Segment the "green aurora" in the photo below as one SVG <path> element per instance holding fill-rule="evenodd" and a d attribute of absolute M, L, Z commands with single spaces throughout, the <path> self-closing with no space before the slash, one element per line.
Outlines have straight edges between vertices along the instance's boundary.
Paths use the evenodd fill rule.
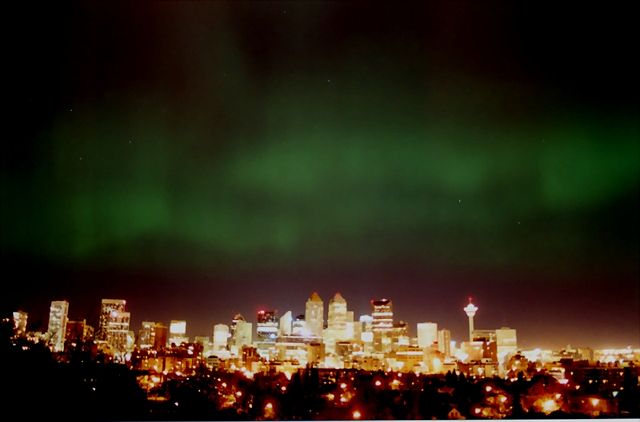
<path fill-rule="evenodd" d="M 467 294 L 479 295 L 485 324 L 513 323 L 525 339 L 536 341 L 538 330 L 554 327 L 549 340 L 587 338 L 592 327 L 621 326 L 610 342 L 637 341 L 639 256 L 640 128 L 637 117 L 637 68 L 629 63 L 635 23 L 615 9 L 511 3 L 490 8 L 475 2 L 430 2 L 362 8 L 362 3 L 321 2 L 189 3 L 158 2 L 149 7 L 90 4 L 40 10 L 18 10 L 11 31 L 18 40 L 9 54 L 17 72 L 10 85 L 14 110 L 0 171 L 1 260 L 19 289 L 6 306 L 46 310 L 51 297 L 69 297 L 73 307 L 91 312 L 100 297 L 126 296 L 137 318 L 190 318 L 201 332 L 210 332 L 210 321 L 227 321 L 237 310 L 250 314 L 258 304 L 294 309 L 322 282 L 324 298 L 339 288 L 359 313 L 365 313 L 371 296 L 388 294 L 409 321 L 430 317 L 463 334 L 465 320 L 454 312 Z M 179 300 L 165 293 L 178 282 L 190 288 Z M 516 299 L 524 297 L 533 308 L 534 322 Z M 532 299 L 541 288 L 552 287 L 556 295 Z M 237 309 L 238 295 L 250 292 L 243 309 Z M 594 310 L 591 319 L 581 317 L 584 306 Z M 279 288 L 293 291 L 285 298 L 276 295 Z M 593 345 L 610 340 L 591 337 Z"/>

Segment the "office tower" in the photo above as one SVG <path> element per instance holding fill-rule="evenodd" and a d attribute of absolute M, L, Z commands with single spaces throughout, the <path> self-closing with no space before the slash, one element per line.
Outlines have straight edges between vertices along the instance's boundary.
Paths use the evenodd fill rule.
<path fill-rule="evenodd" d="M 237 327 L 240 322 L 244 322 L 246 321 L 242 314 L 238 313 L 233 317 L 233 318 L 231 323 L 229 327 L 230 327 L 230 332 L 231 336 L 230 340 L 230 344 L 232 347 L 236 345 L 236 333 Z"/>
<path fill-rule="evenodd" d="M 275 342 L 278 332 L 278 322 L 275 310 L 260 310 L 257 315 L 257 327 L 256 332 L 258 337 L 260 341 L 265 342 Z"/>
<path fill-rule="evenodd" d="M 347 311 L 346 316 L 346 323 L 344 335 L 343 340 L 348 341 L 352 341 L 360 338 L 361 330 L 361 323 L 354 321 L 354 311 Z"/>
<path fill-rule="evenodd" d="M 100 314 L 98 339 L 106 342 L 114 353 L 122 353 L 126 351 L 130 320 L 130 313 L 126 311 L 126 301 L 119 299 L 103 299 Z"/>
<path fill-rule="evenodd" d="M 107 340 L 108 328 L 109 323 L 112 317 L 112 312 L 125 312 L 126 304 L 126 300 L 116 299 L 102 299 L 100 314 L 99 320 L 98 331 L 96 335 L 97 339 L 105 341 Z"/>
<path fill-rule="evenodd" d="M 21 337 L 25 335 L 27 327 L 28 313 L 23 311 L 13 311 L 14 333 L 16 336 Z"/>
<path fill-rule="evenodd" d="M 347 304 L 346 300 L 342 297 L 340 293 L 336 293 L 329 301 L 328 309 L 327 328 L 323 332 L 323 341 L 326 348 L 326 352 L 331 354 L 335 352 L 335 345 L 337 341 L 344 341 L 347 337 L 347 316 L 348 318 Z"/>
<path fill-rule="evenodd" d="M 480 343 L 482 346 L 482 359 L 490 359 L 496 362 L 498 361 L 497 349 L 497 345 L 496 330 L 477 330 L 476 328 L 473 332 L 472 342 L 476 343 Z"/>
<path fill-rule="evenodd" d="M 292 324 L 292 335 L 295 336 L 307 337 L 309 336 L 309 332 L 306 326 L 305 316 L 303 315 L 298 315 L 294 320 Z"/>
<path fill-rule="evenodd" d="M 373 319 L 371 315 L 360 315 L 359 320 L 362 325 L 362 332 L 369 332 L 373 331 Z"/>
<path fill-rule="evenodd" d="M 102 299 L 97 339 L 106 342 L 114 353 L 122 353 L 126 351 L 130 320 L 130 313 L 126 311 L 126 301 L 119 299 Z"/>
<path fill-rule="evenodd" d="M 243 321 L 239 322 L 236 328 L 236 344 L 240 347 L 252 344 L 253 324 L 250 322 Z"/>
<path fill-rule="evenodd" d="M 183 343 L 187 343 L 190 341 L 186 335 L 186 326 L 187 324 L 185 320 L 171 320 L 169 328 L 169 345 L 174 344 L 178 346 Z"/>
<path fill-rule="evenodd" d="M 259 356 L 257 348 L 251 345 L 245 345 L 240 349 L 239 354 L 241 357 L 243 364 L 249 368 L 251 368 L 254 363 L 259 361 Z"/>
<path fill-rule="evenodd" d="M 244 321 L 237 324 L 236 330 L 236 343 L 235 343 L 238 347 L 249 346 L 252 344 L 253 338 L 252 340 L 253 332 L 253 323 Z"/>
<path fill-rule="evenodd" d="M 503 327 L 495 330 L 497 349 L 498 361 L 502 364 L 504 364 L 508 355 L 515 354 L 517 351 L 517 341 L 516 330 L 507 327 Z"/>
<path fill-rule="evenodd" d="M 129 335 L 130 317 L 130 312 L 112 311 L 112 313 L 107 328 L 107 342 L 113 351 L 120 353 L 124 353 L 127 349 Z"/>
<path fill-rule="evenodd" d="M 64 347 L 68 314 L 69 303 L 66 301 L 51 301 L 48 330 L 51 345 L 54 352 L 60 352 L 64 351 Z"/>
<path fill-rule="evenodd" d="M 388 333 L 392 338 L 396 342 L 402 338 L 408 344 L 409 339 L 408 338 L 408 325 L 405 321 L 400 321 L 393 324 L 392 330 Z"/>
<path fill-rule="evenodd" d="M 225 324 L 214 324 L 213 338 L 213 342 L 214 350 L 217 351 L 222 350 L 226 350 L 228 338 L 230 337 L 230 333 L 229 326 Z"/>
<path fill-rule="evenodd" d="M 233 318 L 229 327 L 229 331 L 231 334 L 231 348 L 235 355 L 239 354 L 242 349 L 242 346 L 251 345 L 253 337 L 253 324 L 245 320 L 242 314 L 236 314 Z"/>
<path fill-rule="evenodd" d="M 360 329 L 360 340 L 366 343 L 373 343 L 373 318 L 369 315 L 362 315 L 359 317 Z"/>
<path fill-rule="evenodd" d="M 467 342 L 462 342 L 460 348 L 464 354 L 466 354 L 465 362 L 479 361 L 484 358 L 486 349 L 488 344 L 483 341 L 465 341 Z"/>
<path fill-rule="evenodd" d="M 143 326 L 139 331 L 138 344 L 142 349 L 151 348 L 156 350 L 166 347 L 167 327 L 162 324 L 157 322 L 143 321 L 141 325 Z M 162 332 L 164 328 L 164 333 Z"/>
<path fill-rule="evenodd" d="M 446 329 L 438 330 L 438 350 L 447 358 L 451 356 L 451 335 L 450 331 Z"/>
<path fill-rule="evenodd" d="M 153 346 L 155 335 L 155 322 L 143 321 L 141 324 L 141 328 L 138 334 L 138 345 L 141 349 L 145 349 L 152 348 Z"/>
<path fill-rule="evenodd" d="M 194 353 L 197 353 L 204 358 L 207 358 L 215 356 L 213 344 L 210 336 L 194 336 L 193 343 L 197 346 L 194 350 Z"/>
<path fill-rule="evenodd" d="M 171 320 L 170 324 L 170 328 L 169 330 L 170 336 L 185 336 L 186 334 L 186 321 L 184 320 Z"/>
<path fill-rule="evenodd" d="M 262 310 L 258 312 L 257 319 L 258 320 L 256 329 L 256 333 L 258 340 L 255 344 L 259 355 L 268 360 L 275 358 L 276 354 L 276 341 L 278 333 L 278 325 L 277 312 L 274 310 Z"/>
<path fill-rule="evenodd" d="M 392 301 L 388 299 L 371 300 L 372 308 L 372 332 L 390 332 L 393 328 L 393 320 Z"/>
<path fill-rule="evenodd" d="M 168 327 L 161 323 L 156 323 L 155 330 L 155 336 L 153 349 L 157 350 L 163 349 L 167 346 L 168 338 Z"/>
<path fill-rule="evenodd" d="M 87 324 L 85 319 L 81 320 L 75 321 L 68 321 L 66 331 L 66 342 L 72 342 L 78 344 L 90 340 L 93 334 L 93 328 Z"/>
<path fill-rule="evenodd" d="M 290 336 L 292 332 L 292 324 L 293 320 L 291 311 L 287 311 L 280 319 L 279 330 L 279 336 Z"/>
<path fill-rule="evenodd" d="M 431 347 L 434 343 L 438 341 L 438 334 L 437 323 L 427 322 L 422 323 L 418 323 L 417 328 L 418 346 L 423 349 Z"/>
<path fill-rule="evenodd" d="M 473 341 L 474 323 L 474 317 L 479 308 L 472 303 L 472 299 L 470 296 L 468 305 L 464 308 L 463 309 L 467 316 L 468 316 L 469 322 L 469 341 Z"/>
<path fill-rule="evenodd" d="M 321 338 L 323 333 L 324 320 L 323 305 L 323 301 L 315 291 L 306 302 L 305 313 L 306 328 L 308 329 L 310 336 Z"/>
<path fill-rule="evenodd" d="M 372 327 L 373 341 L 372 345 L 375 352 L 382 353 L 386 353 L 391 352 L 394 346 L 394 339 L 398 338 L 398 330 L 394 329 L 392 303 L 389 299 L 371 300 L 372 310 Z"/>
<path fill-rule="evenodd" d="M 328 310 L 327 328 L 336 331 L 336 333 L 343 333 L 346 327 L 347 315 L 347 303 L 340 293 L 336 293 L 333 298 L 329 301 Z"/>

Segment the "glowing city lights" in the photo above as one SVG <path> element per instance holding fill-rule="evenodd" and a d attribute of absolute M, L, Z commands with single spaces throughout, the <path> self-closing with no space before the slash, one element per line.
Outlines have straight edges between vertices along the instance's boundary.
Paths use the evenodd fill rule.
<path fill-rule="evenodd" d="M 549 399 L 544 399 L 541 404 L 541 408 L 543 412 L 543 413 L 548 414 L 558 410 L 558 404 L 555 399 L 547 398 Z"/>
<path fill-rule="evenodd" d="M 253 325 L 237 313 L 230 324 L 214 324 L 212 336 L 187 337 L 185 320 L 172 320 L 170 324 L 143 321 L 139 343 L 132 341 L 129 328 L 130 314 L 126 311 L 122 300 L 105 298 L 101 312 L 102 339 L 95 343 L 106 354 L 113 353 L 113 359 L 139 372 L 138 383 L 152 401 L 166 401 L 176 407 L 189 407 L 167 392 L 165 382 L 194 383 L 194 390 L 201 394 L 208 393 L 199 379 L 215 387 L 214 391 L 219 409 L 234 409 L 239 412 L 259 409 L 257 418 L 266 420 L 279 419 L 281 405 L 296 396 L 291 386 L 312 380 L 325 390 L 317 395 L 328 409 L 334 408 L 354 420 L 364 419 L 362 406 L 367 385 L 373 386 L 379 395 L 384 390 L 393 390 L 399 397 L 419 391 L 426 394 L 425 379 L 434 375 L 450 377 L 477 387 L 484 395 L 475 406 L 452 409 L 450 417 L 507 418 L 513 411 L 514 386 L 531 384 L 527 391 L 521 391 L 519 402 L 525 412 L 551 413 L 575 409 L 577 401 L 585 413 L 593 416 L 608 415 L 620 406 L 618 399 L 629 370 L 640 360 L 640 350 L 623 350 L 625 356 L 631 354 L 631 360 L 619 355 L 611 355 L 617 363 L 602 363 L 603 351 L 568 347 L 558 351 L 537 349 L 521 351 L 518 347 L 515 329 L 504 327 L 493 329 L 475 329 L 473 320 L 479 308 L 471 302 L 464 308 L 470 320 L 470 341 L 452 342 L 450 332 L 431 322 L 417 323 L 418 337 L 411 337 L 406 323 L 394 321 L 390 299 L 372 300 L 372 316 L 363 315 L 358 318 L 349 309 L 345 298 L 337 293 L 330 302 L 328 318 L 325 322 L 322 298 L 315 292 L 306 303 L 306 314 L 295 317 L 291 310 L 278 319 L 276 310 L 258 311 L 257 339 L 252 339 Z M 52 304 L 50 327 L 54 330 L 65 322 L 66 302 Z M 55 342 L 65 341 L 65 347 L 77 347 L 82 341 L 66 341 L 64 337 L 49 335 L 49 348 L 55 353 Z M 255 393 L 257 385 L 266 387 L 269 395 L 263 399 Z M 72 328 L 82 334 L 83 325 L 72 323 Z M 439 394 L 450 394 L 450 386 L 443 386 Z M 92 380 L 89 386 L 96 395 L 100 393 Z M 27 319 L 26 313 L 14 312 L 20 320 Z M 31 347 L 21 343 L 18 347 L 28 351 Z M 275 391 L 283 402 L 273 401 Z M 575 359 L 582 359 L 579 365 L 571 363 Z M 357 362 L 358 369 L 347 367 Z M 16 328 L 20 336 L 28 336 Z"/>

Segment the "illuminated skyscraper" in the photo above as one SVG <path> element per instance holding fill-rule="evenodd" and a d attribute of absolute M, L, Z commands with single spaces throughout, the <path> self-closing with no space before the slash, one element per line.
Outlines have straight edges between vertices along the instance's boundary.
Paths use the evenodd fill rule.
<path fill-rule="evenodd" d="M 245 319 L 242 314 L 238 313 L 233 317 L 231 324 L 230 325 L 230 331 L 231 337 L 230 344 L 233 345 L 235 344 L 235 338 L 236 328 L 239 322 L 241 321 L 245 321 Z"/>
<path fill-rule="evenodd" d="M 417 326 L 418 346 L 423 349 L 431 347 L 434 343 L 438 341 L 438 334 L 437 323 L 427 322 L 423 323 L 418 323 Z"/>
<path fill-rule="evenodd" d="M 14 332 L 16 336 L 20 337 L 25 335 L 27 327 L 28 313 L 23 311 L 13 311 Z"/>
<path fill-rule="evenodd" d="M 186 335 L 186 328 L 187 322 L 184 320 L 171 320 L 169 328 L 169 345 L 174 344 L 178 346 L 183 343 L 188 343 L 189 339 Z"/>
<path fill-rule="evenodd" d="M 292 335 L 295 336 L 307 337 L 309 336 L 309 332 L 306 326 L 305 316 L 303 315 L 298 315 L 294 320 L 292 323 Z"/>
<path fill-rule="evenodd" d="M 258 337 L 260 341 L 265 342 L 275 342 L 278 332 L 278 322 L 275 310 L 260 310 L 257 315 L 257 325 L 256 332 Z"/>
<path fill-rule="evenodd" d="M 384 298 L 386 299 L 373 300 L 371 301 L 372 309 L 372 321 L 373 345 L 375 351 L 379 353 L 387 353 L 391 351 L 393 347 L 394 337 L 397 341 L 401 330 L 394 329 L 392 304 L 391 300 Z"/>
<path fill-rule="evenodd" d="M 334 330 L 338 333 L 343 333 L 346 327 L 347 315 L 347 303 L 340 293 L 336 293 L 333 298 L 329 301 L 328 310 L 328 317 L 327 322 L 328 328 Z"/>
<path fill-rule="evenodd" d="M 122 353 L 126 352 L 129 336 L 130 316 L 129 312 L 112 311 L 112 315 L 108 324 L 106 341 L 114 352 L 118 353 Z"/>
<path fill-rule="evenodd" d="M 214 324 L 213 339 L 213 343 L 214 351 L 226 350 L 228 340 L 230 336 L 229 326 L 225 324 Z"/>
<path fill-rule="evenodd" d="M 324 315 L 323 302 L 319 295 L 314 291 L 308 300 L 307 299 L 305 310 L 305 315 L 306 327 L 309 331 L 310 335 L 316 337 L 322 338 L 324 322 Z"/>
<path fill-rule="evenodd" d="M 338 341 L 344 341 L 347 337 L 347 316 L 348 318 L 347 304 L 346 300 L 342 297 L 340 293 L 336 293 L 333 298 L 329 301 L 328 310 L 327 328 L 323 332 L 323 341 L 325 345 L 327 353 L 334 353 L 335 349 L 335 343 Z M 353 313 L 351 313 L 351 317 L 353 320 Z M 351 327 L 351 331 L 353 331 L 353 327 Z"/>
<path fill-rule="evenodd" d="M 280 319 L 279 330 L 278 335 L 281 336 L 290 336 L 292 332 L 292 324 L 293 320 L 291 311 L 287 311 Z"/>
<path fill-rule="evenodd" d="M 116 299 L 102 299 L 99 321 L 98 330 L 96 337 L 99 340 L 106 340 L 107 338 L 109 321 L 111 320 L 113 311 L 121 312 L 125 312 L 126 304 L 126 300 Z"/>
<path fill-rule="evenodd" d="M 122 353 L 126 351 L 130 320 L 130 313 L 125 311 L 126 301 L 119 299 L 103 299 L 101 308 L 99 324 L 98 339 L 106 342 L 114 353 Z"/>
<path fill-rule="evenodd" d="M 141 328 L 138 335 L 138 346 L 142 349 L 153 348 L 153 342 L 155 335 L 155 322 L 143 321 L 141 324 Z"/>
<path fill-rule="evenodd" d="M 60 352 L 64 351 L 64 347 L 68 314 L 69 303 L 66 301 L 51 301 L 48 330 L 51 345 L 54 352 Z"/>
<path fill-rule="evenodd" d="M 235 338 L 235 344 L 240 348 L 243 346 L 252 345 L 252 334 L 253 324 L 249 322 L 243 321 L 239 321 L 236 327 Z"/>
<path fill-rule="evenodd" d="M 389 333 L 391 338 L 393 342 L 398 343 L 398 342 L 403 343 L 409 344 L 408 329 L 408 324 L 404 321 L 397 321 L 399 322 L 394 322 L 392 330 Z"/>
<path fill-rule="evenodd" d="M 496 337 L 497 349 L 498 360 L 501 365 L 505 365 L 507 356 L 517 353 L 517 341 L 516 330 L 507 327 L 503 327 L 495 330 Z"/>
<path fill-rule="evenodd" d="M 240 314 L 236 314 L 233 319 L 230 327 L 231 339 L 231 348 L 235 355 L 239 354 L 243 346 L 247 345 L 251 345 L 252 341 L 252 334 L 253 324 L 246 321 L 244 317 Z"/>
<path fill-rule="evenodd" d="M 463 309 L 464 311 L 468 317 L 469 321 L 469 341 L 473 341 L 474 323 L 474 317 L 479 308 L 472 303 L 472 299 L 473 298 L 469 297 L 469 304 Z"/>
<path fill-rule="evenodd" d="M 447 358 L 451 356 L 451 335 L 450 331 L 446 329 L 438 330 L 438 350 L 446 356 Z"/>
<path fill-rule="evenodd" d="M 474 329 L 473 333 L 472 342 L 476 343 L 480 343 L 482 346 L 482 359 L 490 359 L 495 362 L 499 361 L 498 360 L 497 349 L 497 343 L 496 330 L 482 330 Z"/>
<path fill-rule="evenodd" d="M 352 341 L 360 338 L 361 330 L 361 323 L 354 321 L 354 311 L 347 311 L 346 316 L 346 325 L 343 340 L 348 341 Z"/>
<path fill-rule="evenodd" d="M 274 310 L 262 310 L 258 312 L 257 319 L 258 320 L 256 330 L 258 340 L 255 344 L 259 355 L 268 360 L 275 358 L 276 354 L 276 341 L 278 334 L 278 325 L 277 312 Z"/>
<path fill-rule="evenodd" d="M 379 332 L 390 332 L 393 328 L 393 318 L 392 301 L 388 299 L 371 300 L 372 308 L 372 330 L 374 333 Z"/>
<path fill-rule="evenodd" d="M 373 319 L 371 315 L 362 315 L 359 317 L 359 321 L 362 325 L 362 329 L 361 327 L 362 332 L 371 332 L 373 331 L 372 327 L 373 321 Z"/>
<path fill-rule="evenodd" d="M 167 337 L 167 327 L 160 323 L 156 322 L 142 321 L 142 327 L 139 332 L 138 341 L 139 347 L 143 349 L 148 348 L 152 348 L 156 350 L 166 347 Z"/>
<path fill-rule="evenodd" d="M 185 320 L 171 320 L 170 325 L 169 332 L 172 337 L 175 336 L 185 336 L 186 334 L 186 324 L 187 324 Z"/>
<path fill-rule="evenodd" d="M 360 340 L 367 344 L 373 344 L 373 328 L 372 330 L 373 322 L 373 318 L 369 315 L 361 315 L 359 318 L 359 322 L 361 327 L 360 330 L 361 334 L 360 335 Z"/>

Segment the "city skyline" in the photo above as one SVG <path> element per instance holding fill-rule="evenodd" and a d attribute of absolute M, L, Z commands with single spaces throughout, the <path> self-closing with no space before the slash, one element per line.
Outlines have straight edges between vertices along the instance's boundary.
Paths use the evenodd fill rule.
<path fill-rule="evenodd" d="M 136 334 L 136 344 L 138 340 L 138 330 L 144 327 L 144 323 L 148 321 L 167 324 L 168 327 L 178 323 L 182 324 L 180 334 L 187 339 L 191 339 L 199 337 L 215 337 L 214 332 L 216 326 L 225 325 L 229 328 L 233 326 L 233 322 L 238 316 L 242 316 L 244 320 L 253 324 L 253 332 L 256 332 L 256 323 L 265 312 L 275 312 L 276 329 L 278 336 L 282 335 L 281 331 L 282 317 L 287 313 L 292 322 L 296 314 L 304 317 L 305 311 L 299 312 L 295 309 L 279 309 L 266 305 L 256 308 L 255 312 L 245 314 L 238 312 L 233 316 L 224 320 L 211 320 L 206 330 L 201 329 L 202 325 L 192 325 L 189 319 L 177 320 L 173 318 L 167 320 L 153 317 L 135 317 L 135 313 L 130 317 L 131 312 L 126 312 L 128 329 Z M 458 332 L 438 319 L 431 318 L 426 315 L 415 321 L 405 320 L 398 317 L 394 307 L 390 318 L 394 324 L 400 322 L 406 323 L 409 337 L 417 338 L 420 342 L 419 325 L 432 324 L 452 332 L 450 339 L 460 343 L 470 340 L 475 331 L 481 332 L 487 329 L 508 328 L 513 329 L 518 327 L 504 320 L 500 324 L 482 323 L 478 326 L 475 319 L 478 315 L 482 316 L 482 312 L 478 306 L 479 302 L 468 296 L 465 308 L 458 309 L 460 314 L 464 314 L 468 321 L 465 325 L 464 332 Z M 522 349 L 544 348 L 551 349 L 560 349 L 564 347 L 589 347 L 597 349 L 611 349 L 627 347 L 637 348 L 640 344 L 632 338 L 617 343 L 603 341 L 600 335 L 601 343 L 596 343 L 564 341 L 560 341 L 554 344 L 548 342 L 548 336 L 543 332 L 539 338 L 524 335 L 527 340 L 521 341 L 523 332 L 519 329 L 519 344 Z M 95 319 L 95 327 L 97 331 L 103 325 L 102 318 L 98 314 L 94 319 L 92 315 L 84 315 L 77 312 L 71 313 L 72 317 L 67 316 L 69 309 L 73 309 L 68 301 L 51 301 L 51 309 L 59 303 L 65 303 L 65 319 L 69 321 L 80 320 L 91 322 Z M 360 313 L 355 311 L 349 301 L 346 302 L 354 320 L 357 320 L 364 316 L 370 317 L 375 314 L 373 303 L 393 302 L 388 298 L 370 299 L 368 311 Z M 324 315 L 323 322 L 324 330 L 331 327 L 327 311 L 329 310 L 329 301 L 323 305 L 322 311 Z M 103 307 L 105 303 L 128 303 L 122 299 L 102 299 Z M 473 313 L 474 319 L 473 323 L 468 317 L 470 305 L 474 307 Z M 27 311 L 21 309 L 17 312 L 26 312 L 29 316 L 38 315 L 38 311 Z M 322 298 L 314 291 L 307 301 L 314 297 L 322 302 Z M 36 322 L 28 326 L 33 326 L 42 322 L 36 318 Z M 97 338 L 106 338 L 106 334 L 101 336 L 99 330 Z M 334 294 L 344 300 L 339 291 Z M 49 325 L 51 325 L 51 315 L 49 315 Z M 55 350 L 61 350 L 61 346 L 58 346 Z M 120 312 L 125 308 L 119 308 Z M 40 328 L 46 328 L 46 324 Z M 437 332 L 434 338 L 438 338 Z M 322 332 L 319 337 L 323 337 Z"/>

